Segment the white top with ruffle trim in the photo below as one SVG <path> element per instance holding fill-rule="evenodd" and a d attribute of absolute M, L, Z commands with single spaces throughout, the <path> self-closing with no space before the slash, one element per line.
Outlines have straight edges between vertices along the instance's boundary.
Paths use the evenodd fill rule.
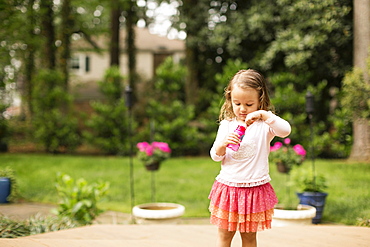
<path fill-rule="evenodd" d="M 222 156 L 216 155 L 215 147 L 219 142 L 223 141 L 225 137 L 229 132 L 233 132 L 239 124 L 235 119 L 231 120 L 225 120 L 221 121 L 215 141 L 210 151 L 211 158 L 215 161 L 222 161 L 220 172 L 216 178 L 217 181 L 232 187 L 252 187 L 262 185 L 268 183 L 271 179 L 269 175 L 269 167 L 268 158 L 270 150 L 270 143 L 275 136 L 284 137 L 289 136 L 291 129 L 290 123 L 270 112 L 271 117 L 264 121 L 260 120 L 247 127 L 245 134 L 238 151 L 234 151 L 230 148 L 226 148 L 226 153 Z"/>

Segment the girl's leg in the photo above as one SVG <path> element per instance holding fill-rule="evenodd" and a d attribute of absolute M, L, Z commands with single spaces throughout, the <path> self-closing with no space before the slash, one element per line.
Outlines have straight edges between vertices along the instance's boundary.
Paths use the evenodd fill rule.
<path fill-rule="evenodd" d="M 241 237 L 242 241 L 242 247 L 257 247 L 257 233 L 255 232 L 240 232 Z"/>
<path fill-rule="evenodd" d="M 235 231 L 229 231 L 225 229 L 218 228 L 218 242 L 217 246 L 220 247 L 230 247 L 231 245 L 232 240 L 235 234 Z"/>

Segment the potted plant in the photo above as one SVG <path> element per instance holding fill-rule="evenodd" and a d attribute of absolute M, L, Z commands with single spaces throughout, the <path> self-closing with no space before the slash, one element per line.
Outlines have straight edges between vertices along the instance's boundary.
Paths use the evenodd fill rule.
<path fill-rule="evenodd" d="M 292 170 L 291 174 L 293 183 L 299 192 L 296 193 L 300 201 L 300 204 L 308 205 L 312 206 L 316 208 L 316 216 L 312 219 L 312 223 L 316 224 L 320 223 L 322 218 L 322 214 L 324 209 L 326 198 L 328 194 L 324 192 L 327 187 L 327 182 L 325 177 L 321 174 L 314 174 L 313 169 L 308 169 L 304 167 L 297 167 Z"/>
<path fill-rule="evenodd" d="M 277 167 L 278 171 L 282 173 L 289 173 L 292 167 L 301 165 L 304 160 L 306 155 L 306 151 L 302 145 L 298 144 L 291 146 L 291 142 L 290 138 L 284 138 L 283 143 L 281 142 L 277 142 L 272 146 L 270 148 L 270 154 L 269 159 L 278 166 Z"/>
<path fill-rule="evenodd" d="M 9 167 L 7 167 L 3 169 L 0 169 L 0 203 L 7 203 L 14 200 L 18 197 L 18 189 L 17 182 L 16 182 L 14 170 Z"/>
<path fill-rule="evenodd" d="M 274 214 L 272 222 L 274 226 L 301 225 L 311 224 L 312 218 L 316 215 L 316 210 L 313 206 L 300 204 L 298 205 L 291 203 L 290 188 L 291 184 L 290 179 L 290 173 L 293 167 L 297 167 L 301 165 L 304 160 L 306 155 L 306 151 L 302 145 L 298 144 L 292 146 L 290 138 L 286 138 L 281 142 L 276 142 L 270 149 L 270 161 L 276 164 L 277 170 L 281 173 L 286 174 L 287 181 L 286 184 L 286 190 L 287 204 L 280 204 L 275 207 Z"/>
<path fill-rule="evenodd" d="M 137 143 L 137 145 L 138 150 L 137 155 L 138 159 L 144 164 L 147 170 L 151 171 L 158 170 L 161 162 L 165 160 L 170 157 L 171 151 L 171 150 L 168 144 L 164 142 L 153 142 L 150 144 L 147 142 L 141 142 Z"/>
<path fill-rule="evenodd" d="M 152 203 L 147 203 L 134 206 L 132 210 L 133 215 L 136 223 L 141 224 L 151 224 L 166 223 L 170 224 L 177 223 L 178 219 L 185 213 L 185 207 L 179 204 L 174 203 L 160 202 L 155 202 L 155 192 L 154 173 L 152 173 Z M 144 164 L 147 170 L 152 172 L 158 170 L 161 162 L 165 160 L 170 157 L 171 150 L 168 144 L 164 142 L 153 142 L 150 144 L 147 142 L 138 142 L 137 145 L 138 151 L 137 156 L 140 161 Z"/>

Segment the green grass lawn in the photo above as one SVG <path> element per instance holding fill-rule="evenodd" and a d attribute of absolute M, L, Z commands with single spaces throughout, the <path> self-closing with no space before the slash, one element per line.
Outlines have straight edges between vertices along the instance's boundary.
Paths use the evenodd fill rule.
<path fill-rule="evenodd" d="M 0 154 L 0 169 L 9 166 L 15 170 L 22 197 L 26 200 L 31 201 L 58 204 L 58 196 L 54 185 L 57 172 L 67 173 L 75 179 L 82 178 L 86 179 L 89 183 L 100 180 L 110 182 L 110 190 L 104 201 L 99 204 L 101 208 L 129 213 L 131 208 L 130 191 L 130 163 L 128 157 L 56 155 L 35 154 Z M 156 189 L 156 201 L 180 203 L 186 207 L 185 217 L 208 217 L 208 193 L 219 170 L 219 163 L 214 162 L 208 157 L 184 157 L 180 158 L 171 158 L 162 163 L 160 170 L 154 173 Z M 370 219 L 370 164 L 351 163 L 341 160 L 316 160 L 316 168 L 319 173 L 326 174 L 329 186 L 327 190 L 329 194 L 324 211 L 323 222 L 350 224 L 356 224 L 357 218 L 363 218 Z M 135 204 L 151 202 L 152 173 L 145 170 L 144 166 L 134 159 L 134 180 Z M 276 167 L 271 163 L 270 173 L 272 178 L 272 184 L 281 202 L 285 202 L 287 198 L 286 191 L 286 175 L 277 172 Z M 291 198 L 295 199 L 294 188 L 290 190 Z M 311 161 L 307 161 L 302 165 L 309 166 Z"/>

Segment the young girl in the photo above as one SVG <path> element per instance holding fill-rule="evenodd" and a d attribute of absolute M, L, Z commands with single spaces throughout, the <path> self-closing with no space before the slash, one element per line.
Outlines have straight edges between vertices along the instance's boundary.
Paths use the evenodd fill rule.
<path fill-rule="evenodd" d="M 285 137 L 290 134 L 291 128 L 288 122 L 270 112 L 271 106 L 264 77 L 258 71 L 247 69 L 236 73 L 225 90 L 225 102 L 222 107 L 219 118 L 220 124 L 215 141 L 210 151 L 211 158 L 215 161 L 222 161 L 221 170 L 214 183 L 209 196 L 210 201 L 211 223 L 218 226 L 218 247 L 230 246 L 236 231 L 240 232 L 243 246 L 257 246 L 256 232 L 271 228 L 271 224 L 274 207 L 277 202 L 276 195 L 270 183 L 268 158 L 270 143 L 274 136 Z M 247 128 L 242 141 L 234 131 L 239 124 Z M 230 144 L 240 144 L 239 150 L 235 151 L 226 147 Z"/>

